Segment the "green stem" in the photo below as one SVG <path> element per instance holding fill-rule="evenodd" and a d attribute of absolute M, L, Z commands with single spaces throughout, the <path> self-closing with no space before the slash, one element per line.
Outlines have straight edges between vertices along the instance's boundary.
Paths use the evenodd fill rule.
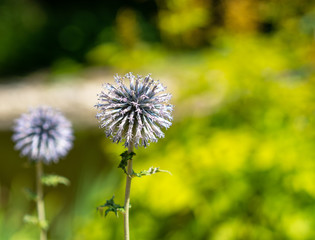
<path fill-rule="evenodd" d="M 42 226 L 43 222 L 45 225 L 46 220 L 45 215 L 45 210 L 43 196 L 43 186 L 41 180 L 43 173 L 43 166 L 42 161 L 39 160 L 36 165 L 36 173 L 37 179 L 36 177 L 37 193 L 37 204 L 38 218 L 40 225 L 41 232 L 40 233 L 40 240 L 47 240 L 47 232 Z"/>
<path fill-rule="evenodd" d="M 129 240 L 130 239 L 129 228 L 129 214 L 130 196 L 131 183 L 132 177 L 131 179 L 132 173 L 132 159 L 130 159 L 129 161 L 128 159 L 127 170 L 126 183 L 125 196 L 125 200 L 124 207 L 125 211 L 124 216 L 124 238 L 125 240 Z M 135 144 L 131 143 L 128 148 L 128 153 L 134 152 L 133 151 L 134 145 Z"/>

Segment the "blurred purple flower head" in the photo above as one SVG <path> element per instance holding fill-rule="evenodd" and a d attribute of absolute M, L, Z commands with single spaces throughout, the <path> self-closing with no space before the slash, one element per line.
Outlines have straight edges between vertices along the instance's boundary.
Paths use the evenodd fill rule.
<path fill-rule="evenodd" d="M 124 140 L 126 148 L 133 142 L 135 147 L 142 146 L 146 147 L 151 142 L 157 142 L 158 138 L 165 137 L 161 129 L 170 127 L 172 118 L 171 113 L 174 107 L 168 102 L 171 98 L 171 94 L 163 93 L 166 88 L 159 82 L 152 79 L 150 75 L 143 77 L 139 75 L 135 76 L 130 72 L 123 77 L 117 75 L 114 77 L 117 84 L 115 86 L 108 83 L 103 86 L 105 91 L 102 91 L 98 96 L 99 103 L 95 106 L 99 111 L 96 116 L 100 123 L 100 127 L 105 129 L 106 136 L 112 138 L 113 142 L 119 142 Z M 130 82 L 125 84 L 125 78 Z"/>
<path fill-rule="evenodd" d="M 71 123 L 59 112 L 50 107 L 37 107 L 39 108 L 32 109 L 27 113 L 21 115 L 21 117 L 15 120 L 14 133 L 12 138 L 15 143 L 15 149 L 20 150 L 22 156 L 26 156 L 35 161 L 42 161 L 46 164 L 52 162 L 58 162 L 59 158 L 64 157 L 72 147 L 73 135 Z"/>

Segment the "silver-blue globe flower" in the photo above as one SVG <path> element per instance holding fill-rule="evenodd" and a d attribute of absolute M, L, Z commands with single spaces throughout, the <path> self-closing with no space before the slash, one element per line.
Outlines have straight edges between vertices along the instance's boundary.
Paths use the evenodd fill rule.
<path fill-rule="evenodd" d="M 119 142 L 123 141 L 126 148 L 132 143 L 135 147 L 142 146 L 146 147 L 151 142 L 157 142 L 158 138 L 165 137 L 161 129 L 170 127 L 172 118 L 171 113 L 174 107 L 168 102 L 171 98 L 171 94 L 167 93 L 163 93 L 166 88 L 159 82 L 151 78 L 150 74 L 144 77 L 139 75 L 134 76 L 131 72 L 122 77 L 118 75 L 115 76 L 116 85 L 108 84 L 104 84 L 104 90 L 98 96 L 99 103 L 95 106 L 99 110 L 96 116 L 100 123 L 100 127 L 105 129 L 106 136 L 112 138 L 113 142 Z"/>
<path fill-rule="evenodd" d="M 37 161 L 42 161 L 47 164 L 53 162 L 57 163 L 60 158 L 65 156 L 72 147 L 73 136 L 72 125 L 60 112 L 50 107 L 37 107 L 39 108 L 32 109 L 27 113 L 21 115 L 21 117 L 15 120 L 14 133 L 12 138 L 15 143 L 15 149 L 21 151 L 21 155 L 29 157 L 30 160 Z"/>

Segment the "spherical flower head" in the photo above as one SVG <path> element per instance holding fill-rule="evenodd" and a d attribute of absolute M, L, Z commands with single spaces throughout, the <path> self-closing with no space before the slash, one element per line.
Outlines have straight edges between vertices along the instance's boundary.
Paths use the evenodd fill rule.
<path fill-rule="evenodd" d="M 32 161 L 42 161 L 47 164 L 53 162 L 57 163 L 60 158 L 65 156 L 72 147 L 73 135 L 71 123 L 58 111 L 50 107 L 37 107 L 39 108 L 32 109 L 27 113 L 21 115 L 21 117 L 15 120 L 14 133 L 12 138 L 15 143 L 15 149 L 21 151 L 21 155 L 29 157 Z"/>
<path fill-rule="evenodd" d="M 171 114 L 173 107 L 169 102 L 171 95 L 167 93 L 163 93 L 166 88 L 159 82 L 152 79 L 150 75 L 143 77 L 139 75 L 135 76 L 130 72 L 123 77 L 117 75 L 114 77 L 116 82 L 115 86 L 108 83 L 103 85 L 104 89 L 98 96 L 99 103 L 95 106 L 99 110 L 96 116 L 100 123 L 100 127 L 105 129 L 106 136 L 112 138 L 113 142 L 121 142 L 123 139 L 126 148 L 132 143 L 136 148 L 140 145 L 145 147 L 151 142 L 157 142 L 158 138 L 165 137 L 161 129 L 170 127 L 172 118 Z"/>

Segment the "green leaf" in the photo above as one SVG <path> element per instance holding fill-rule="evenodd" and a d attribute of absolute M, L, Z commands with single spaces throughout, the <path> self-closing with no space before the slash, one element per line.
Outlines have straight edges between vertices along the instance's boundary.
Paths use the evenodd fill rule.
<path fill-rule="evenodd" d="M 126 151 L 121 154 L 120 155 L 122 158 L 121 162 L 119 164 L 118 168 L 121 168 L 124 172 L 124 173 L 128 175 L 126 168 L 128 163 L 128 160 L 131 160 L 134 155 L 137 155 L 134 152 L 128 153 L 128 151 Z"/>
<path fill-rule="evenodd" d="M 114 195 L 111 199 L 106 201 L 106 203 L 98 207 L 97 206 L 97 210 L 101 215 L 102 216 L 106 217 L 109 212 L 114 212 L 117 217 L 118 217 L 118 212 L 124 213 L 125 211 L 124 207 L 119 205 L 120 204 L 115 204 L 114 199 Z M 105 209 L 105 213 L 104 211 Z"/>
<path fill-rule="evenodd" d="M 40 221 L 39 223 L 39 227 L 45 230 L 48 230 L 49 226 L 48 222 L 45 220 L 44 221 Z"/>
<path fill-rule="evenodd" d="M 165 172 L 170 174 L 171 175 L 172 175 L 169 171 L 165 170 L 161 170 L 157 167 L 155 168 L 151 167 L 147 170 L 144 170 L 139 173 L 137 173 L 133 171 L 133 172 L 132 176 L 137 177 L 147 176 L 152 175 L 159 172 Z"/>
<path fill-rule="evenodd" d="M 46 220 L 42 221 L 38 221 L 40 220 L 35 216 L 29 215 L 25 215 L 23 220 L 25 221 L 23 222 L 27 222 L 26 223 L 35 225 L 43 229 L 47 230 L 49 225 L 48 226 L 48 222 Z"/>
<path fill-rule="evenodd" d="M 63 184 L 67 186 L 70 185 L 70 181 L 66 178 L 62 176 L 56 175 L 50 174 L 52 175 L 46 175 L 42 176 L 41 180 L 44 185 L 49 186 L 57 186 L 59 184 Z"/>
<path fill-rule="evenodd" d="M 29 188 L 25 188 L 24 190 L 24 194 L 25 193 L 27 198 L 34 201 L 37 201 L 37 194 L 30 189 Z"/>
<path fill-rule="evenodd" d="M 39 221 L 37 217 L 36 216 L 26 215 L 25 215 L 23 220 L 25 220 L 23 221 L 29 224 L 38 225 L 39 223 Z"/>

